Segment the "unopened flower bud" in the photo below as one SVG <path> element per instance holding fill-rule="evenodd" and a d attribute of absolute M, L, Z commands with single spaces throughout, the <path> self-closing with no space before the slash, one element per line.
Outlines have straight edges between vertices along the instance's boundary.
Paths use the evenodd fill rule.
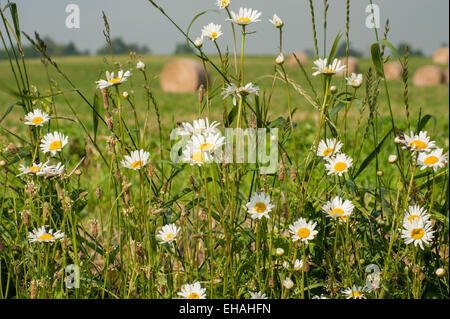
<path fill-rule="evenodd" d="M 336 86 L 331 86 L 330 89 L 330 93 L 333 94 L 337 93 L 338 90 Z"/>
<path fill-rule="evenodd" d="M 275 61 L 277 65 L 281 65 L 283 64 L 285 60 L 283 55 L 284 54 L 280 53 L 275 60 Z"/>
<path fill-rule="evenodd" d="M 384 173 L 383 171 L 377 171 L 377 176 L 381 177 L 385 174 Z"/>
<path fill-rule="evenodd" d="M 278 257 L 282 256 L 285 252 L 283 248 L 277 248 L 276 250 L 276 254 Z"/>
<path fill-rule="evenodd" d="M 140 70 L 144 70 L 145 68 L 145 63 L 141 61 L 140 60 L 137 64 L 136 68 Z"/>
<path fill-rule="evenodd" d="M 197 37 L 194 42 L 194 44 L 196 48 L 201 48 L 203 44 L 203 36 L 201 37 Z"/>
<path fill-rule="evenodd" d="M 445 270 L 444 268 L 438 268 L 435 273 L 437 277 L 438 275 L 438 277 L 442 277 L 444 276 L 446 271 Z"/>
<path fill-rule="evenodd" d="M 396 155 L 390 155 L 388 159 L 389 163 L 393 163 L 397 162 L 398 158 L 398 156 Z"/>
<path fill-rule="evenodd" d="M 283 280 L 283 285 L 285 288 L 289 290 L 290 289 L 294 286 L 294 282 L 289 278 L 285 278 L 287 279 Z"/>
<path fill-rule="evenodd" d="M 125 92 L 122 93 L 122 95 L 124 99 L 128 99 L 129 97 L 129 93 L 125 91 Z"/>

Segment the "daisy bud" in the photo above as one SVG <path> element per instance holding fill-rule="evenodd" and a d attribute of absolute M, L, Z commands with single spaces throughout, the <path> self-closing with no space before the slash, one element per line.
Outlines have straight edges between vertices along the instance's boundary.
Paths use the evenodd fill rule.
<path fill-rule="evenodd" d="M 124 99 L 128 99 L 129 97 L 129 93 L 127 92 L 123 92 L 122 96 L 123 96 Z"/>
<path fill-rule="evenodd" d="M 362 257 L 359 261 L 360 264 L 364 264 L 365 263 L 365 259 L 362 259 Z"/>
<path fill-rule="evenodd" d="M 442 277 L 443 277 L 445 273 L 445 269 L 443 268 L 438 268 L 435 273 L 437 275 L 435 276 Z"/>
<path fill-rule="evenodd" d="M 74 173 L 77 177 L 78 176 L 82 175 L 82 170 L 78 169 L 76 169 Z"/>
<path fill-rule="evenodd" d="M 397 162 L 398 158 L 397 155 L 390 155 L 388 159 L 389 163 L 393 163 Z"/>
<path fill-rule="evenodd" d="M 285 288 L 289 290 L 290 289 L 294 286 L 294 282 L 289 278 L 285 278 L 287 279 L 283 280 L 283 285 Z"/>
<path fill-rule="evenodd" d="M 194 42 L 195 47 L 199 49 L 202 47 L 203 43 L 203 37 L 197 37 Z"/>
<path fill-rule="evenodd" d="M 338 90 L 336 86 L 331 86 L 330 89 L 330 93 L 333 94 L 337 93 Z"/>
<path fill-rule="evenodd" d="M 283 55 L 284 54 L 280 53 L 275 60 L 275 61 L 277 65 L 281 65 L 283 64 L 285 60 Z"/>
<path fill-rule="evenodd" d="M 272 20 L 269 19 L 269 23 L 270 22 L 277 28 L 282 28 L 284 25 L 284 23 L 275 13 Z"/>
<path fill-rule="evenodd" d="M 6 162 L 3 160 L 1 160 L 0 163 L 0 167 L 2 167 L 6 165 Z"/>
<path fill-rule="evenodd" d="M 137 64 L 136 68 L 143 71 L 145 68 L 145 63 L 144 63 L 141 61 L 140 60 Z"/>
<path fill-rule="evenodd" d="M 385 174 L 384 173 L 383 171 L 377 171 L 377 176 L 381 177 Z"/>
<path fill-rule="evenodd" d="M 276 254 L 278 257 L 282 256 L 285 252 L 283 248 L 277 248 L 276 250 Z"/>

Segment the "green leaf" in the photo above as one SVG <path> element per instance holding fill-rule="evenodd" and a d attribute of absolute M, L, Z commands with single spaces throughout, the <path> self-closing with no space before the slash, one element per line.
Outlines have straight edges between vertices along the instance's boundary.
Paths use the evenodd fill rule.
<path fill-rule="evenodd" d="M 417 126 L 417 131 L 420 132 L 426 125 L 430 119 L 432 119 L 434 120 L 434 124 L 436 127 L 437 121 L 436 116 L 428 114 L 421 118 Z"/>
<path fill-rule="evenodd" d="M 339 113 L 339 111 L 345 107 L 345 104 L 342 102 L 339 103 L 330 111 L 328 116 L 331 118 Z"/>
<path fill-rule="evenodd" d="M 355 180 L 362 171 L 366 168 L 379 152 L 383 145 L 390 135 L 392 133 L 393 129 L 391 128 L 388 133 L 384 136 L 382 140 L 376 147 L 368 156 L 363 162 L 356 173 L 356 174 L 353 175 L 352 179 Z"/>
<path fill-rule="evenodd" d="M 371 51 L 372 61 L 374 65 L 378 75 L 383 78 L 385 78 L 384 70 L 381 56 L 379 44 L 378 43 L 374 43 L 371 47 Z"/>
<path fill-rule="evenodd" d="M 331 50 L 328 59 L 328 63 L 332 63 L 333 59 L 335 58 L 337 47 L 341 38 L 343 34 L 344 33 L 340 33 L 342 32 L 338 33 L 335 39 Z"/>
<path fill-rule="evenodd" d="M 234 105 L 232 109 L 229 113 L 227 117 L 228 123 L 228 125 L 231 125 L 238 112 L 238 109 L 236 105 Z"/>
<path fill-rule="evenodd" d="M 0 119 L 0 123 L 5 119 L 7 115 L 11 112 L 16 105 L 20 105 L 23 106 L 21 102 L 15 101 L 17 102 L 15 102 L 8 107 L 6 111 Z"/>

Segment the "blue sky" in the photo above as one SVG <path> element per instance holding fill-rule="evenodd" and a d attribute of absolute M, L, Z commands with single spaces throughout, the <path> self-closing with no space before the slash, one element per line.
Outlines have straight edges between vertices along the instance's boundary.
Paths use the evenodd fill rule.
<path fill-rule="evenodd" d="M 177 42 L 183 41 L 182 35 L 146 0 L 17 0 L 23 29 L 30 34 L 37 30 L 42 36 L 49 35 L 58 42 L 65 43 L 72 41 L 81 49 L 88 49 L 92 52 L 104 45 L 102 13 L 102 9 L 107 13 L 111 26 L 112 37 L 121 36 L 128 42 L 135 42 L 149 46 L 155 54 L 168 54 L 173 52 Z M 449 0 L 379 0 L 374 2 L 380 7 L 381 33 L 386 19 L 390 19 L 391 30 L 389 38 L 392 43 L 407 42 L 415 49 L 420 49 L 429 56 L 443 43 L 449 43 Z M 245 51 L 251 54 L 276 54 L 278 34 L 268 20 L 276 12 L 285 22 L 284 49 L 285 53 L 313 48 L 309 2 L 305 0 L 232 0 L 231 10 L 237 11 L 240 6 L 254 8 L 263 12 L 261 22 L 250 27 L 251 31 L 257 31 L 249 37 Z M 230 27 L 224 20 L 224 12 L 217 10 L 216 0 L 156 0 L 185 31 L 193 17 L 198 13 L 205 10 L 216 10 L 207 13 L 193 24 L 191 35 L 198 35 L 203 25 L 212 22 L 221 24 L 225 35 L 218 41 L 221 46 L 232 45 Z M 365 10 L 369 0 L 352 0 L 351 5 L 351 20 L 350 39 L 352 46 L 368 54 L 370 44 L 375 41 L 373 30 L 366 28 L 365 23 L 368 14 Z M 329 0 L 328 27 L 328 48 L 338 31 L 345 31 L 345 0 Z M 80 7 L 81 29 L 68 29 L 65 25 L 67 14 L 64 10 L 68 4 L 76 4 Z M 316 22 L 318 26 L 319 43 L 323 43 L 323 0 L 314 0 L 316 7 Z M 207 50 L 213 51 L 213 47 L 208 43 Z M 0 0 L 1 6 L 5 5 L 6 1 Z"/>

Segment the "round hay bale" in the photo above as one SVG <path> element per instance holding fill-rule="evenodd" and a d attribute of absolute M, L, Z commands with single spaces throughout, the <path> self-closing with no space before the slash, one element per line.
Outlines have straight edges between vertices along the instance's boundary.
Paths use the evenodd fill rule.
<path fill-rule="evenodd" d="M 436 66 L 431 65 L 427 65 L 420 68 L 415 72 L 413 79 L 413 84 L 417 86 L 423 87 L 430 86 L 435 86 L 441 84 L 444 80 L 444 71 L 440 68 Z"/>
<path fill-rule="evenodd" d="M 449 84 L 449 68 L 447 68 L 445 72 L 445 83 L 448 84 Z"/>
<path fill-rule="evenodd" d="M 196 60 L 188 58 L 178 58 L 168 63 L 163 69 L 160 76 L 160 81 L 161 87 L 164 92 L 177 93 L 183 93 L 196 92 L 202 83 L 206 88 L 206 77 L 202 63 Z"/>
<path fill-rule="evenodd" d="M 447 47 L 442 47 L 437 50 L 433 56 L 433 62 L 437 64 L 441 64 L 448 65 L 449 63 L 449 48 Z"/>
<path fill-rule="evenodd" d="M 289 67 L 293 67 L 298 66 L 298 64 L 294 56 L 294 53 L 302 65 L 306 65 L 308 62 L 308 56 L 306 53 L 302 52 L 294 52 L 290 54 L 286 62 Z"/>
<path fill-rule="evenodd" d="M 358 73 L 359 69 L 359 64 L 357 58 L 350 56 L 349 55 L 348 60 L 348 62 L 346 57 L 340 59 L 340 61 L 342 65 L 346 65 L 347 69 L 346 71 L 336 74 L 339 76 L 346 76 L 348 70 L 348 75 L 350 75 L 353 73 Z"/>
<path fill-rule="evenodd" d="M 384 65 L 384 71 L 386 79 L 387 80 L 397 80 L 401 79 L 402 75 L 402 67 L 401 63 L 397 61 L 392 61 L 394 62 L 389 62 Z"/>

